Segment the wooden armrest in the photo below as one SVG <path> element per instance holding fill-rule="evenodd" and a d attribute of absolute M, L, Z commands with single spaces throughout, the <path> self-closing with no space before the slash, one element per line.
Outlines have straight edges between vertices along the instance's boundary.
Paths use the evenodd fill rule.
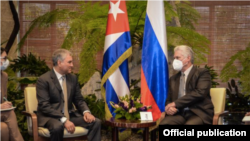
<path fill-rule="evenodd" d="M 38 130 L 37 115 L 35 113 L 31 113 L 26 111 L 22 111 L 22 114 L 27 116 L 30 117 L 31 117 L 32 123 L 32 129 L 34 140 L 37 140 L 38 136 Z"/>
<path fill-rule="evenodd" d="M 218 125 L 218 123 L 219 117 L 224 115 L 228 114 L 228 111 L 223 111 L 223 112 L 215 114 L 214 113 L 213 121 L 213 125 Z"/>
<path fill-rule="evenodd" d="M 37 115 L 35 113 L 31 113 L 26 111 L 22 111 L 22 114 L 28 116 L 32 118 L 37 118 Z"/>

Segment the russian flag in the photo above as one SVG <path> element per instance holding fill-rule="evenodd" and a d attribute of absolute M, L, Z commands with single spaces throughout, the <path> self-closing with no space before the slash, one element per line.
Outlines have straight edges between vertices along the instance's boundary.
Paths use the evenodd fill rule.
<path fill-rule="evenodd" d="M 147 4 L 147 8 L 144 29 L 144 34 L 142 52 L 141 75 L 141 102 L 146 106 L 152 105 L 152 109 L 148 110 L 152 112 L 154 122 L 160 118 L 161 113 L 165 111 L 165 102 L 167 97 L 168 91 L 168 72 L 167 49 L 167 41 L 166 31 L 164 3 L 162 0 L 152 1 L 148 0 Z"/>
<path fill-rule="evenodd" d="M 127 58 L 132 54 L 131 41 L 129 26 L 127 14 L 126 4 L 124 0 L 118 0 L 110 2 L 107 25 L 106 32 L 103 61 L 101 86 L 102 95 L 105 101 L 105 106 L 106 118 L 115 117 L 114 109 L 110 104 L 110 100 L 115 103 L 119 102 L 118 96 L 124 96 L 130 94 L 129 87 L 129 77 L 128 62 Z"/>

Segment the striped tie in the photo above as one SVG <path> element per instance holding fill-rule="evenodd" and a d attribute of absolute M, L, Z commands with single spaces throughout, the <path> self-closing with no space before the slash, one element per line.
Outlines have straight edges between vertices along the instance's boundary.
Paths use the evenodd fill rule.
<path fill-rule="evenodd" d="M 67 92 L 67 88 L 65 76 L 62 76 L 62 85 L 64 97 L 64 115 L 65 115 L 68 120 L 69 118 L 68 105 Z"/>
<path fill-rule="evenodd" d="M 180 97 L 184 96 L 185 92 L 185 74 L 183 73 L 181 73 L 180 82 L 179 89 L 179 93 L 178 97 L 180 98 Z"/>

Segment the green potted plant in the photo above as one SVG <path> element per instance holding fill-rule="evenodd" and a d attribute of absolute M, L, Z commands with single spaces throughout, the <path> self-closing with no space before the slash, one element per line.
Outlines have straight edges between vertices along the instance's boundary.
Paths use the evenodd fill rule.
<path fill-rule="evenodd" d="M 221 72 L 220 78 L 225 82 L 229 81 L 231 79 L 235 79 L 239 81 L 241 86 L 241 91 L 243 95 L 250 95 L 250 74 L 250 67 L 249 63 L 250 57 L 250 43 L 249 43 L 246 48 L 247 49 L 239 51 L 234 55 L 233 55 L 223 68 Z M 236 69 L 238 68 L 235 63 L 236 61 L 240 62 L 238 63 L 241 67 L 241 69 Z"/>
<path fill-rule="evenodd" d="M 230 112 L 244 112 L 244 113 L 249 111 L 250 110 L 249 105 L 250 107 L 250 102 L 249 100 L 250 96 L 248 95 L 244 95 L 244 94 L 240 92 L 239 88 L 236 83 L 234 79 L 231 79 L 230 83 L 229 81 L 228 83 L 228 87 L 226 91 L 227 98 L 226 99 L 226 104 L 225 109 L 229 111 Z"/>

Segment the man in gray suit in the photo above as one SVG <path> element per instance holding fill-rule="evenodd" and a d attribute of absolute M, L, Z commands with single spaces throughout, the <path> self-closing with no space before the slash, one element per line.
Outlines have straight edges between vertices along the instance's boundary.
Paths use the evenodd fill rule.
<path fill-rule="evenodd" d="M 171 77 L 169 81 L 169 88 L 167 100 L 166 99 L 165 113 L 163 113 L 163 117 L 164 117 L 161 121 L 160 125 L 193 125 L 212 124 L 212 121 L 214 113 L 214 108 L 210 96 L 211 78 L 210 74 L 208 70 L 204 68 L 197 68 L 193 66 L 194 60 L 194 55 L 193 50 L 189 47 L 185 45 L 181 45 L 174 48 L 174 55 L 173 68 L 179 72 Z"/>
<path fill-rule="evenodd" d="M 71 73 L 73 66 L 72 54 L 70 51 L 63 49 L 59 49 L 54 52 L 52 57 L 53 65 L 53 69 L 42 75 L 38 80 L 36 85 L 38 104 L 37 114 L 38 118 L 38 122 L 39 126 L 48 128 L 51 134 L 51 141 L 62 141 L 64 128 L 66 128 L 69 133 L 74 133 L 75 129 L 75 126 L 80 126 L 89 129 L 88 136 L 89 141 L 101 141 L 101 121 L 93 116 L 90 111 L 81 94 L 78 82 L 77 77 Z"/>

